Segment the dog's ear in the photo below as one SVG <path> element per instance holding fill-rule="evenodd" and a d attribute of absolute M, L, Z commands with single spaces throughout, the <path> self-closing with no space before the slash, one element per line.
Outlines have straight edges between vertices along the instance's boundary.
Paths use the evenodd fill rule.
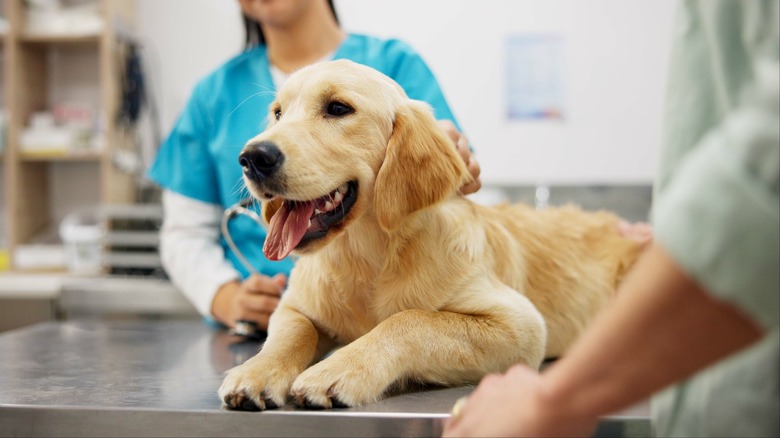
<path fill-rule="evenodd" d="M 387 231 L 393 230 L 410 214 L 439 202 L 453 195 L 460 187 L 471 179 L 470 175 L 454 144 L 438 126 L 429 107 L 425 103 L 411 100 L 397 111 L 393 127 L 393 131 L 388 143 L 385 158 L 376 178 L 374 193 L 375 212 L 380 226 Z"/>
<path fill-rule="evenodd" d="M 276 198 L 270 201 L 263 202 L 262 207 L 262 214 L 264 221 L 265 219 L 266 224 L 270 224 L 271 219 L 273 216 L 281 206 L 284 201 L 280 198 Z"/>

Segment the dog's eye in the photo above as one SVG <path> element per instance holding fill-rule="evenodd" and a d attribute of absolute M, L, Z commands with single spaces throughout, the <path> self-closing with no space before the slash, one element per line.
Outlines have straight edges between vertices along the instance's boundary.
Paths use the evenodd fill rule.
<path fill-rule="evenodd" d="M 281 110 L 280 109 L 276 109 L 274 112 L 275 119 L 278 121 L 280 118 L 282 114 Z"/>
<path fill-rule="evenodd" d="M 343 103 L 335 101 L 331 101 L 333 102 L 328 103 L 326 109 L 327 115 L 336 117 L 343 116 L 350 113 L 354 111 L 351 107 Z"/>

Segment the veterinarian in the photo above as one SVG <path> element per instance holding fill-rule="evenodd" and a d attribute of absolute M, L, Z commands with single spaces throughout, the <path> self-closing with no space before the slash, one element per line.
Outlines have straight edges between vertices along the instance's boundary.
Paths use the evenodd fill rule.
<path fill-rule="evenodd" d="M 458 402 L 445 429 L 444 436 L 564 436 L 591 435 L 600 417 L 655 395 L 652 410 L 654 432 L 662 436 L 780 436 L 778 392 L 779 349 L 780 183 L 779 1 L 748 1 L 710 0 L 683 2 L 676 20 L 667 99 L 664 143 L 653 211 L 655 241 L 622 285 L 614 304 L 590 327 L 569 353 L 541 374 L 518 365 L 504 374 L 487 376 L 468 399 Z"/>
<path fill-rule="evenodd" d="M 267 232 L 248 219 L 236 219 L 230 223 L 230 234 L 243 254 L 262 275 L 251 275 L 220 237 L 220 220 L 225 209 L 247 197 L 237 157 L 246 141 L 264 130 L 269 106 L 276 90 L 291 72 L 308 64 L 330 59 L 346 58 L 376 68 L 399 82 L 411 98 L 428 102 L 433 108 L 442 128 L 450 136 L 476 181 L 461 189 L 466 194 L 479 189 L 479 165 L 471 154 L 467 139 L 463 136 L 436 80 L 423 59 L 408 45 L 398 40 L 382 40 L 368 36 L 346 33 L 340 28 L 332 0 L 240 0 L 246 31 L 246 49 L 199 82 L 183 112 L 159 152 L 149 176 L 163 188 L 164 221 L 162 226 L 160 251 L 164 267 L 172 281 L 189 299 L 201 314 L 230 327 L 238 320 L 255 321 L 261 329 L 265 329 L 270 315 L 276 307 L 293 263 L 288 258 L 274 263 L 264 258 L 261 249 Z"/>

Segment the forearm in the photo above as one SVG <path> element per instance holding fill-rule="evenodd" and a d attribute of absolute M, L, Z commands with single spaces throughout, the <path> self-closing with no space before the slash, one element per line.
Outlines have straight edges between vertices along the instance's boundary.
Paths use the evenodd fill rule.
<path fill-rule="evenodd" d="M 582 418 L 595 417 L 610 413 L 645 399 L 658 390 L 687 377 L 697 370 L 750 344 L 762 336 L 761 328 L 730 304 L 716 301 L 684 274 L 662 248 L 656 245 L 649 248 L 621 286 L 615 301 L 593 324 L 560 362 L 555 364 L 544 374 L 542 396 L 553 406 L 565 406 L 568 411 Z"/>
<path fill-rule="evenodd" d="M 163 265 L 171 280 L 204 316 L 213 316 L 212 309 L 217 292 L 228 283 L 239 279 L 240 275 L 230 263 L 226 260 L 223 249 L 219 243 L 219 220 L 221 216 L 221 209 L 217 206 L 197 201 L 169 191 L 164 191 L 163 196 L 164 219 L 160 235 L 160 252 Z"/>

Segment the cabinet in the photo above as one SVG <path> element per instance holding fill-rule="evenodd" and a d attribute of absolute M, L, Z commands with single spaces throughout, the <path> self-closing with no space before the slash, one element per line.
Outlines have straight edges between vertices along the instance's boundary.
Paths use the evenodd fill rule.
<path fill-rule="evenodd" d="M 133 134 L 116 120 L 121 105 L 123 42 L 135 27 L 135 0 L 59 0 L 61 5 L 71 8 L 91 7 L 100 23 L 84 32 L 67 31 L 39 25 L 33 33 L 29 19 L 30 7 L 26 0 L 2 0 L 0 4 L 6 24 L 0 43 L 3 88 L 0 97 L 6 120 L 5 147 L 2 153 L 2 205 L 0 222 L 4 227 L 0 244 L 6 246 L 12 269 L 21 269 L 16 256 L 26 245 L 43 241 L 49 236 L 57 236 L 57 225 L 66 214 L 75 209 L 102 204 L 127 204 L 136 201 L 135 176 L 122 170 L 115 165 L 117 154 L 132 149 Z M 78 111 L 79 105 L 92 115 L 87 117 L 94 125 L 82 147 L 52 148 L 29 148 L 25 130 L 35 117 L 56 107 L 61 111 Z"/>

